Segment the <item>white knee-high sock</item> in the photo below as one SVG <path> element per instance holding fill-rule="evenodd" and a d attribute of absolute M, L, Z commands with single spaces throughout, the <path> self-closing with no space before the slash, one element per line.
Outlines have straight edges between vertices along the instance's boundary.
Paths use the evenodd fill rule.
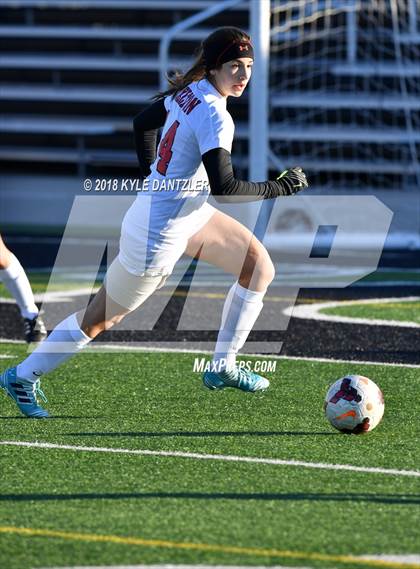
<path fill-rule="evenodd" d="M 6 269 L 0 270 L 0 279 L 16 301 L 21 313 L 22 317 L 32 319 L 37 316 L 39 312 L 34 300 L 33 292 L 26 274 L 18 259 L 11 253 L 11 263 Z"/>
<path fill-rule="evenodd" d="M 17 376 L 26 380 L 35 382 L 43 374 L 51 371 L 84 348 L 91 340 L 81 329 L 77 321 L 76 314 L 72 314 L 56 326 L 47 339 L 38 346 L 22 363 L 17 366 Z"/>
<path fill-rule="evenodd" d="M 236 282 L 229 291 L 223 308 L 221 328 L 219 332 L 215 349 L 213 360 L 217 366 L 217 371 L 230 370 L 235 366 L 237 353 L 243 346 L 260 313 L 263 306 L 263 299 L 265 292 L 259 292 L 246 289 Z"/>

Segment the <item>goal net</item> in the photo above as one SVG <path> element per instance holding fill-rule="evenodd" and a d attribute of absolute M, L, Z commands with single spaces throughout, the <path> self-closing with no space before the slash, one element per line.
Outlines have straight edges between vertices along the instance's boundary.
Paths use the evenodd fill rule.
<path fill-rule="evenodd" d="M 376 195 L 395 212 L 388 246 L 419 246 L 420 129 L 420 3 L 416 0 L 273 0 L 272 4 L 270 75 L 270 128 L 269 155 L 272 168 L 277 170 L 286 165 L 300 164 L 308 173 L 313 193 L 342 194 L 356 193 Z M 293 219 L 285 213 L 275 220 L 274 228 L 279 231 L 293 227 L 299 229 L 313 223 L 307 213 L 302 212 Z"/>

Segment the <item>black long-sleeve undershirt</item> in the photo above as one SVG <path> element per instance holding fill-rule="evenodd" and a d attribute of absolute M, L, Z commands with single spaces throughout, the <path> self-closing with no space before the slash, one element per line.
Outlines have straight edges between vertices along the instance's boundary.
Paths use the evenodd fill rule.
<path fill-rule="evenodd" d="M 202 158 L 208 177 L 212 194 L 218 202 L 246 202 L 264 199 L 271 199 L 281 195 L 286 195 L 286 191 L 282 191 L 282 184 L 277 181 L 252 182 L 237 180 L 234 176 L 230 153 L 226 149 L 220 148 L 215 148 L 205 153 Z"/>
<path fill-rule="evenodd" d="M 167 113 L 165 108 L 163 99 L 160 99 L 135 116 L 133 122 L 135 146 L 139 164 L 141 176 L 146 178 L 150 173 L 150 168 L 156 158 L 157 141 L 159 129 L 164 125 L 166 119 Z"/>
<path fill-rule="evenodd" d="M 237 180 L 234 176 L 231 159 L 231 154 L 223 148 L 214 148 L 205 153 L 202 158 L 209 180 L 211 192 L 218 202 L 241 202 L 275 198 L 280 195 L 286 195 L 290 193 L 286 180 L 259 182 L 252 182 Z M 167 114 L 164 104 L 163 99 L 159 99 L 136 116 L 133 121 L 135 145 L 142 177 L 147 177 L 150 173 L 150 168 L 156 158 L 157 139 L 159 130 L 164 124 Z"/>

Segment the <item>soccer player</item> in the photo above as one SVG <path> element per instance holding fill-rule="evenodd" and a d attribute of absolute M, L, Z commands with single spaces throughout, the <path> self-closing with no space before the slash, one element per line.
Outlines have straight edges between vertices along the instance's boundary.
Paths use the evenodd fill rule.
<path fill-rule="evenodd" d="M 25 338 L 28 343 L 42 341 L 46 336 L 46 330 L 38 309 L 35 303 L 33 293 L 27 276 L 22 266 L 16 257 L 6 246 L 0 234 L 0 280 L 15 299 L 23 319 L 24 327 L 24 334 Z"/>
<path fill-rule="evenodd" d="M 155 102 L 134 118 L 135 142 L 142 176 L 146 177 L 142 190 L 126 214 L 122 224 L 119 254 L 110 266 L 103 285 L 88 306 L 84 314 L 73 314 L 57 325 L 48 338 L 18 366 L 5 371 L 0 378 L 0 384 L 13 398 L 22 412 L 28 417 L 45 417 L 49 414 L 39 406 L 36 397 L 40 376 L 52 370 L 78 352 L 100 333 L 121 321 L 124 316 L 141 305 L 155 290 L 161 287 L 183 253 L 203 260 L 236 275 L 237 281 L 227 294 L 214 355 L 214 370 L 203 375 L 204 385 L 210 389 L 236 388 L 250 392 L 265 390 L 269 384 L 268 380 L 255 373 L 240 369 L 235 365 L 237 352 L 243 346 L 263 306 L 263 297 L 274 276 L 273 264 L 265 247 L 245 226 L 208 204 L 209 191 L 219 201 L 246 201 L 291 195 L 308 186 L 305 174 L 297 167 L 285 171 L 276 180 L 254 183 L 235 179 L 231 162 L 231 149 L 235 126 L 226 107 L 227 98 L 241 96 L 250 78 L 254 57 L 250 37 L 240 29 L 228 27 L 216 30 L 204 40 L 194 65 L 184 75 L 178 74 L 171 79 L 169 90 L 156 96 Z M 156 153 L 157 134 L 160 127 L 164 127 L 159 147 Z"/>

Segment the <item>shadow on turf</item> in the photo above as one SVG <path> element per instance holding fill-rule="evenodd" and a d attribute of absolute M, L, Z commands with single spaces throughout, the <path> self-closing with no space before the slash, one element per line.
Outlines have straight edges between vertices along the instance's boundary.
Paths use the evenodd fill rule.
<path fill-rule="evenodd" d="M 115 437 L 206 437 L 229 436 L 255 436 L 259 437 L 268 436 L 303 436 L 307 435 L 324 436 L 336 436 L 337 433 L 328 431 L 322 432 L 288 431 L 208 431 L 202 432 L 180 431 L 175 431 L 171 432 L 87 432 L 65 433 L 65 436 L 92 436 Z"/>
<path fill-rule="evenodd" d="M 102 419 L 105 417 L 99 416 L 70 416 L 62 415 L 64 416 L 55 415 L 53 416 L 48 417 L 48 421 L 55 419 Z M 22 415 L 18 415 L 20 416 L 0 416 L 0 420 L 14 420 L 18 419 L 20 420 L 24 420 L 28 419 L 28 418 Z"/>
<path fill-rule="evenodd" d="M 29 501 L 59 501 L 82 500 L 95 500 L 99 499 L 106 500 L 139 499 L 187 499 L 210 500 L 250 500 L 273 501 L 322 501 L 355 502 L 374 502 L 374 503 L 415 505 L 420 504 L 420 495 L 394 494 L 365 494 L 357 493 L 329 494 L 307 493 L 214 493 L 174 492 L 149 492 L 147 493 L 98 493 L 58 494 L 4 494 L 0 496 L 0 502 L 14 501 L 18 502 Z"/>

